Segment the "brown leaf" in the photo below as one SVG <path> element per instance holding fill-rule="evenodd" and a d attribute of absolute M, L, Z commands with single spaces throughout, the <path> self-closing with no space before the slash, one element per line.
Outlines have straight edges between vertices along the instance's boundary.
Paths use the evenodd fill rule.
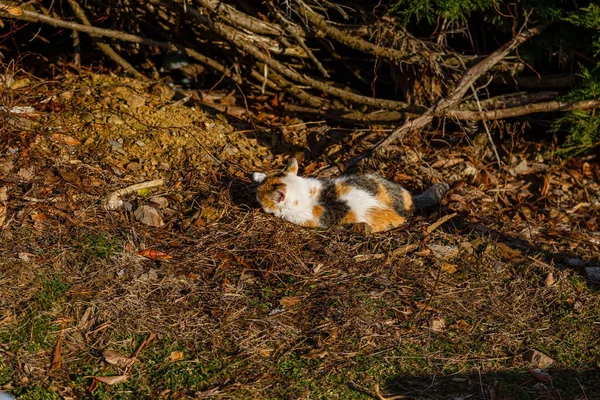
<path fill-rule="evenodd" d="M 302 359 L 310 359 L 321 358 L 325 357 L 328 353 L 327 349 L 321 348 L 316 348 L 318 349 L 313 349 L 311 350 L 307 353 L 301 356 Z"/>
<path fill-rule="evenodd" d="M 62 345 L 63 329 L 61 329 L 54 349 L 54 352 L 51 364 L 49 371 L 52 371 L 61 369 L 63 365 L 64 361 L 62 355 Z"/>
<path fill-rule="evenodd" d="M 449 274 L 454 274 L 457 270 L 456 266 L 452 264 L 446 263 L 444 262 L 441 266 L 441 270 Z"/>
<path fill-rule="evenodd" d="M 446 324 L 444 319 L 440 318 L 434 318 L 429 321 L 429 327 L 433 332 L 440 333 L 444 331 L 446 327 Z"/>
<path fill-rule="evenodd" d="M 160 215 L 156 209 L 150 206 L 144 205 L 138 208 L 134 211 L 134 215 L 136 220 L 150 226 L 157 227 L 161 227 L 165 225 Z"/>
<path fill-rule="evenodd" d="M 81 143 L 80 141 L 70 136 L 63 134 L 56 133 L 51 135 L 53 139 L 54 139 L 59 142 L 67 145 L 72 146 L 80 145 Z"/>
<path fill-rule="evenodd" d="M 129 367 L 139 361 L 137 358 L 127 357 L 116 351 L 107 349 L 103 351 L 103 356 L 106 362 L 112 365 L 116 365 L 120 367 L 125 368 Z"/>
<path fill-rule="evenodd" d="M 283 296 L 279 301 L 280 304 L 285 307 L 292 307 L 297 304 L 300 303 L 301 299 L 297 297 L 289 296 Z"/>
<path fill-rule="evenodd" d="M 555 281 L 555 279 L 552 272 L 548 274 L 544 281 L 544 283 L 546 287 L 550 287 L 550 286 L 554 285 Z"/>
<path fill-rule="evenodd" d="M 38 214 L 33 214 L 29 217 L 34 221 L 44 221 L 48 220 L 47 216 L 45 214 L 41 213 L 36 213 Z"/>
<path fill-rule="evenodd" d="M 160 251 L 152 249 L 145 249 L 135 254 L 151 259 L 158 260 L 165 260 L 170 259 L 173 257 L 161 251 Z"/>
<path fill-rule="evenodd" d="M 112 385 L 124 382 L 128 379 L 128 375 L 119 375 L 117 376 L 84 376 L 84 378 L 91 378 L 97 381 L 105 383 L 109 385 Z"/>
<path fill-rule="evenodd" d="M 537 367 L 541 368 L 545 368 L 553 364 L 554 360 L 550 357 L 540 351 L 536 349 L 529 349 L 523 356 L 524 361 L 531 363 Z"/>
<path fill-rule="evenodd" d="M 71 171 L 63 168 L 59 168 L 58 171 L 60 176 L 67 182 L 71 183 L 78 184 L 81 182 L 81 178 L 79 176 L 75 171 Z"/>
<path fill-rule="evenodd" d="M 169 359 L 171 362 L 175 362 L 180 360 L 183 359 L 184 355 L 185 354 L 181 351 L 174 351 L 170 353 L 169 358 Z"/>

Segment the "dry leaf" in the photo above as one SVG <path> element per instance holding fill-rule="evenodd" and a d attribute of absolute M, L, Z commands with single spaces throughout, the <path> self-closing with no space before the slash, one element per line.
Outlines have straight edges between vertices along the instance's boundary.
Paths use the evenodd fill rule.
<path fill-rule="evenodd" d="M 57 134 L 52 134 L 52 138 L 61 143 L 72 146 L 80 145 L 81 143 L 80 141 L 70 136 L 62 134 L 56 133 Z"/>
<path fill-rule="evenodd" d="M 553 275 L 553 273 L 549 273 L 546 278 L 545 277 L 544 283 L 546 287 L 550 287 L 550 286 L 554 285 L 555 281 L 555 279 Z"/>
<path fill-rule="evenodd" d="M 48 220 L 47 216 L 45 214 L 41 213 L 36 213 L 38 214 L 33 214 L 29 217 L 34 221 L 44 221 Z"/>
<path fill-rule="evenodd" d="M 75 184 L 79 184 L 81 182 L 81 178 L 79 176 L 75 171 L 71 171 L 63 168 L 59 168 L 58 171 L 60 176 L 67 182 Z"/>
<path fill-rule="evenodd" d="M 185 354 L 181 351 L 174 351 L 170 353 L 169 358 L 169 359 L 171 362 L 175 362 L 180 360 L 183 359 L 184 355 Z"/>
<path fill-rule="evenodd" d="M 160 251 L 152 249 L 145 249 L 135 254 L 151 259 L 158 260 L 165 260 L 170 259 L 173 257 L 161 251 Z"/>
<path fill-rule="evenodd" d="M 125 368 L 129 367 L 138 362 L 137 358 L 127 357 L 123 355 L 117 351 L 107 349 L 103 351 L 103 356 L 106 362 L 112 365 L 116 365 L 120 367 Z"/>
<path fill-rule="evenodd" d="M 54 352 L 51 364 L 49 371 L 52 371 L 61 369 L 64 361 L 62 355 L 62 339 L 63 331 L 61 328 L 54 350 Z"/>
<path fill-rule="evenodd" d="M 430 320 L 429 324 L 429 328 L 434 332 L 439 333 L 444 331 L 446 327 L 446 324 L 444 319 L 438 318 L 434 318 Z"/>
<path fill-rule="evenodd" d="M 283 296 L 279 301 L 280 304 L 285 307 L 292 307 L 297 304 L 301 301 L 298 297 L 288 296 Z"/>
<path fill-rule="evenodd" d="M 10 7 L 9 9 L 8 7 L 8 12 L 10 15 L 17 16 L 21 16 L 23 13 L 22 9 L 18 7 Z"/>
<path fill-rule="evenodd" d="M 91 378 L 97 381 L 105 383 L 109 385 L 112 385 L 124 382 L 128 379 L 128 375 L 119 375 L 117 376 L 84 376 L 84 378 Z"/>
<path fill-rule="evenodd" d="M 313 349 L 311 350 L 307 353 L 301 356 L 302 359 L 310 359 L 321 358 L 325 357 L 328 353 L 327 349 L 321 348 L 316 348 L 318 349 Z"/>
<path fill-rule="evenodd" d="M 550 357 L 540 351 L 536 349 L 529 349 L 523 356 L 524 361 L 531 363 L 540 368 L 545 368 L 553 364 L 554 360 Z"/>
<path fill-rule="evenodd" d="M 161 227 L 165 225 L 160 215 L 156 209 L 150 206 L 144 205 L 138 208 L 134 211 L 134 215 L 136 220 L 150 226 L 157 227 Z"/>
<path fill-rule="evenodd" d="M 260 349 L 259 348 L 258 353 L 264 357 L 270 357 L 271 355 L 272 349 Z"/>
<path fill-rule="evenodd" d="M 443 263 L 441 267 L 441 270 L 446 273 L 451 274 L 455 273 L 457 270 L 456 266 L 452 264 L 447 263 Z"/>
<path fill-rule="evenodd" d="M 458 253 L 458 248 L 454 246 L 447 246 L 441 245 L 431 244 L 426 246 L 433 252 L 434 257 L 441 259 L 447 259 L 455 257 Z"/>

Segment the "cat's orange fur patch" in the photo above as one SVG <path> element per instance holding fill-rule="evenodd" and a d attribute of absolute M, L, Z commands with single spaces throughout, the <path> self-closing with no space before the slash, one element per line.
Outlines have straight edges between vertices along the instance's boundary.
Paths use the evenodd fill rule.
<path fill-rule="evenodd" d="M 309 190 L 309 197 L 314 197 L 318 196 L 319 192 L 319 188 L 316 186 L 315 186 L 310 189 Z"/>
<path fill-rule="evenodd" d="M 354 211 L 348 211 L 344 216 L 339 222 L 339 224 L 343 225 L 348 224 L 352 224 L 358 222 L 357 219 L 357 217 Z"/>
<path fill-rule="evenodd" d="M 397 227 L 401 225 L 405 222 L 405 218 L 399 215 L 393 210 L 389 208 L 381 209 L 383 208 L 370 208 L 367 213 L 368 224 L 369 224 L 373 232 L 380 232 L 391 229 Z"/>
<path fill-rule="evenodd" d="M 313 207 L 312 213 L 315 220 L 319 220 L 324 211 L 324 207 L 317 205 Z"/>
<path fill-rule="evenodd" d="M 377 200 L 388 206 L 391 206 L 393 200 L 390 194 L 386 188 L 380 183 L 378 181 L 378 191 L 376 195 Z"/>
<path fill-rule="evenodd" d="M 414 209 L 413 204 L 412 197 L 408 191 L 404 191 L 402 192 L 403 202 L 404 208 L 408 211 L 410 211 Z"/>
<path fill-rule="evenodd" d="M 336 182 L 336 194 L 338 198 L 349 193 L 352 189 L 352 187 L 342 182 Z"/>

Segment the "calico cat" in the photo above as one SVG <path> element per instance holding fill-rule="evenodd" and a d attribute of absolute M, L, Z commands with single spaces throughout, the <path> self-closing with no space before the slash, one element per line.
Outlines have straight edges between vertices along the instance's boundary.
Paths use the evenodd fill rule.
<path fill-rule="evenodd" d="M 281 172 L 270 175 L 258 172 L 253 173 L 252 179 L 260 185 L 257 191 L 257 199 L 264 211 L 301 226 L 315 228 L 328 228 L 334 225 L 347 225 L 365 222 L 373 232 L 380 232 L 400 226 L 414 210 L 430 207 L 438 204 L 449 188 L 447 183 L 437 183 L 424 192 L 415 196 L 399 185 L 372 174 L 364 175 L 353 175 L 325 179 L 305 178 L 298 176 L 298 162 L 294 157 Z"/>

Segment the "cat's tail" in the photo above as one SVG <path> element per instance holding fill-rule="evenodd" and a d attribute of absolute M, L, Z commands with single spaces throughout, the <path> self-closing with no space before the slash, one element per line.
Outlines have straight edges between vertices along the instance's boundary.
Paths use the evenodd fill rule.
<path fill-rule="evenodd" d="M 433 185 L 425 191 L 420 194 L 412 196 L 413 204 L 414 209 L 422 209 L 434 206 L 440 203 L 441 200 L 450 187 L 446 182 L 442 182 Z"/>

